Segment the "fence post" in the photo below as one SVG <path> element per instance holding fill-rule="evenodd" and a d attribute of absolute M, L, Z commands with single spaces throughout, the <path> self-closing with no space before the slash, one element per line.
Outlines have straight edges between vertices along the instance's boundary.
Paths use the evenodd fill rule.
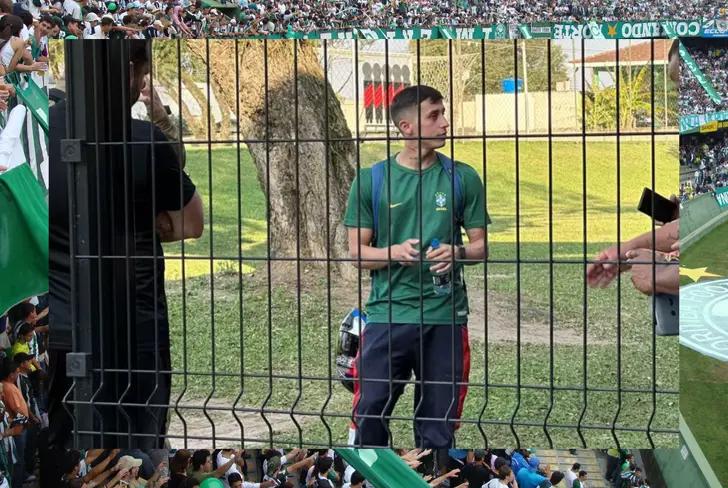
<path fill-rule="evenodd" d="M 126 430 L 118 421 L 117 405 L 95 405 L 96 402 L 117 402 L 124 388 L 119 371 L 110 373 L 104 370 L 131 368 L 126 361 L 127 330 L 133 330 L 133 314 L 128 313 L 134 301 L 134 273 L 128 259 L 104 259 L 105 255 L 122 256 L 134 253 L 133 212 L 133 198 L 126 196 L 124 181 L 133 182 L 131 164 L 124 164 L 125 146 L 121 143 L 130 132 L 129 82 L 128 48 L 121 41 L 95 42 L 89 40 L 65 42 L 68 126 L 66 137 L 62 142 L 63 160 L 69 162 L 69 207 L 71 227 L 69 231 L 71 276 L 71 319 L 73 326 L 73 352 L 68 358 L 67 373 L 74 378 L 74 445 L 88 447 L 113 447 L 120 444 L 119 436 L 109 436 L 104 433 Z M 131 267 L 130 274 L 123 272 Z"/>

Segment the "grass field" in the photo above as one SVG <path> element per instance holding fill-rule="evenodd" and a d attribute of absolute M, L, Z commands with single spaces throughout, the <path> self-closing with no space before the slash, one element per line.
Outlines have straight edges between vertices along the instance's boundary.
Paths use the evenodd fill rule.
<path fill-rule="evenodd" d="M 680 347 L 680 396 L 681 412 L 717 475 L 724 485 L 728 485 L 728 465 L 724 461 L 722 450 L 728 437 L 728 424 L 725 419 L 728 415 L 728 364 L 703 355 L 687 347 Z M 724 277 L 728 275 L 728 222 L 712 231 L 681 256 L 681 266 L 695 268 L 707 266 L 707 271 Z M 681 284 L 689 283 L 691 279 L 681 276 Z"/>
<path fill-rule="evenodd" d="M 553 144 L 553 218 L 549 219 L 549 174 L 547 142 L 520 142 L 520 259 L 548 259 L 551 246 L 554 257 L 578 262 L 553 265 L 553 281 L 548 264 L 490 264 L 469 267 L 466 277 L 472 309 L 470 328 L 480 328 L 489 340 L 474 339 L 470 389 L 458 441 L 463 446 L 483 445 L 483 434 L 492 445 L 512 445 L 515 441 L 509 420 L 530 424 L 514 428 L 522 444 L 541 446 L 549 444 L 543 429 L 548 414 L 549 435 L 561 447 L 582 445 L 574 424 L 610 426 L 615 419 L 620 443 L 634 447 L 650 447 L 645 432 L 619 431 L 620 426 L 641 429 L 677 428 L 677 395 L 652 392 L 678 389 L 677 340 L 658 337 L 655 354 L 656 378 L 652 375 L 652 338 L 648 300 L 632 289 L 627 277 L 623 277 L 619 306 L 616 288 L 584 291 L 584 249 L 588 258 L 617 239 L 616 145 L 610 142 L 588 142 L 584 164 L 581 143 L 557 142 Z M 237 153 L 229 146 L 212 152 L 212 229 L 206 228 L 203 238 L 185 243 L 185 255 L 225 257 L 238 255 L 238 204 L 243 218 L 242 263 L 223 259 L 185 261 L 184 295 L 180 260 L 168 259 L 166 273 L 175 369 L 189 372 L 175 377 L 174 390 L 181 405 L 210 405 L 295 413 L 295 421 L 302 423 L 306 442 L 345 442 L 351 395 L 336 382 L 312 377 L 328 377 L 340 318 L 357 302 L 358 287 L 332 274 L 330 281 L 322 267 L 303 266 L 300 284 L 294 274 L 274 274 L 269 281 L 265 262 L 244 259 L 266 256 L 265 200 L 247 149 L 241 152 L 242 202 L 237 197 Z M 457 143 L 454 158 L 472 164 L 485 177 L 488 209 L 494 224 L 489 228 L 490 256 L 493 260 L 514 260 L 516 255 L 515 145 L 506 141 L 487 144 L 487 167 L 484 173 L 481 143 Z M 650 220 L 634 210 L 643 187 L 651 185 L 650 140 L 642 142 L 622 142 L 620 231 L 622 240 L 649 229 Z M 656 190 L 670 195 L 677 186 L 677 140 L 655 144 Z M 187 170 L 197 185 L 209 213 L 208 152 L 189 147 Z M 292 418 L 272 422 L 277 445 L 299 441 L 298 428 Z M 520 348 L 513 340 L 498 340 L 498 333 L 514 332 L 517 321 L 517 270 L 520 274 L 521 319 L 526 328 Z M 582 428 L 581 432 L 590 448 L 614 444 L 611 430 Z M 411 421 L 392 421 L 394 443 L 405 446 L 412 445 Z M 386 146 L 368 143 L 361 146 L 363 167 L 385 157 Z M 393 415 L 412 415 L 412 392 L 408 386 Z M 258 419 L 257 426 L 247 428 L 245 436 L 268 438 L 268 427 Z M 675 437 L 653 433 L 655 444 L 674 447 Z M 520 385 L 574 387 L 562 390 L 515 388 L 520 373 Z M 549 322 L 552 309 L 555 335 L 554 348 L 550 347 Z M 167 258 L 180 254 L 178 244 L 165 247 Z M 229 430 L 240 436 L 237 422 L 227 419 Z M 209 431 L 210 422 L 204 419 L 198 428 Z M 194 410 L 180 410 L 187 422 Z M 553 229 L 553 246 L 549 245 L 549 222 Z M 473 423 L 482 420 L 482 431 Z"/>

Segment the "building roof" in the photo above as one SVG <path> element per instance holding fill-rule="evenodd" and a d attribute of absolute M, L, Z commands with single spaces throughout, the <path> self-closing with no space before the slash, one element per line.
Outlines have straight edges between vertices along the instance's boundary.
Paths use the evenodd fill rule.
<path fill-rule="evenodd" d="M 642 65 L 649 64 L 652 58 L 651 49 L 651 41 L 633 41 L 621 40 L 619 52 L 619 65 Z M 591 67 L 615 67 L 617 56 L 617 49 L 608 51 L 606 51 L 584 58 L 584 65 Z M 654 58 L 655 64 L 668 64 L 669 52 L 673 40 L 669 39 L 654 39 Z M 579 58 L 571 61 L 572 64 L 581 65 L 583 61 Z"/>

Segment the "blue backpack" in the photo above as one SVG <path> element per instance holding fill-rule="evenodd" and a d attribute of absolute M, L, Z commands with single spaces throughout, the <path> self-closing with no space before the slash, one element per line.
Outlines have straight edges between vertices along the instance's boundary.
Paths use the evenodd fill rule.
<path fill-rule="evenodd" d="M 453 244 L 460 245 L 463 243 L 461 229 L 464 223 L 464 200 L 461 177 L 457 170 L 452 160 L 443 154 L 436 152 L 437 157 L 442 166 L 445 170 L 450 178 L 454 178 L 455 221 L 453 231 Z M 376 243 L 379 223 L 378 218 L 381 193 L 384 186 L 384 180 L 387 160 L 383 160 L 373 165 L 371 174 L 372 180 L 372 198 L 373 220 L 373 229 L 372 246 Z"/>

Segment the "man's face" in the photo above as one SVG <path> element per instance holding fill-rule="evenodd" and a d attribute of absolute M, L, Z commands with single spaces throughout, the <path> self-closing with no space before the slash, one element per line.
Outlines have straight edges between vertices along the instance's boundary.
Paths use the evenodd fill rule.
<path fill-rule="evenodd" d="M 25 360 L 27 361 L 23 361 L 20 365 L 20 367 L 23 372 L 27 372 L 30 371 L 30 360 Z"/>
<path fill-rule="evenodd" d="M 212 470 L 212 463 L 211 456 L 207 456 L 206 460 L 202 467 L 203 468 L 203 472 L 211 472 Z"/>
<path fill-rule="evenodd" d="M 60 33 L 60 28 L 56 25 L 55 24 L 51 30 L 51 36 L 54 37 L 58 37 Z"/>
<path fill-rule="evenodd" d="M 235 481 L 231 486 L 231 488 L 242 488 L 242 481 Z"/>
<path fill-rule="evenodd" d="M 24 340 L 27 344 L 28 343 L 32 340 L 33 336 L 33 332 L 29 332 L 29 333 L 24 335 Z"/>
<path fill-rule="evenodd" d="M 139 98 L 141 90 L 145 84 L 145 78 L 149 71 L 148 63 L 144 62 L 145 63 L 131 63 L 130 97 L 131 104 L 133 105 Z"/>
<path fill-rule="evenodd" d="M 83 32 L 80 28 L 79 24 L 76 22 L 72 22 L 68 25 L 68 29 L 73 35 L 78 36 Z"/>
<path fill-rule="evenodd" d="M 43 36 L 47 35 L 47 34 L 53 30 L 53 26 L 52 23 L 45 21 L 39 23 L 39 33 Z"/>
<path fill-rule="evenodd" d="M 108 34 L 111 30 L 112 26 L 112 24 L 102 24 L 101 26 L 101 30 L 104 34 Z"/>
<path fill-rule="evenodd" d="M 435 139 L 424 139 L 421 141 L 423 149 L 436 149 L 444 146 L 446 141 L 447 131 L 449 127 L 449 123 L 445 115 L 445 109 L 443 101 L 432 102 L 429 98 L 420 104 L 420 114 L 419 125 L 417 122 L 417 109 L 413 108 L 408 110 L 400 123 L 400 128 L 404 136 L 410 137 L 437 138 Z M 418 144 L 418 141 L 410 141 L 410 143 Z"/>
<path fill-rule="evenodd" d="M 26 322 L 27 322 L 34 325 L 37 321 L 37 314 L 35 310 L 33 310 L 26 318 Z"/>

